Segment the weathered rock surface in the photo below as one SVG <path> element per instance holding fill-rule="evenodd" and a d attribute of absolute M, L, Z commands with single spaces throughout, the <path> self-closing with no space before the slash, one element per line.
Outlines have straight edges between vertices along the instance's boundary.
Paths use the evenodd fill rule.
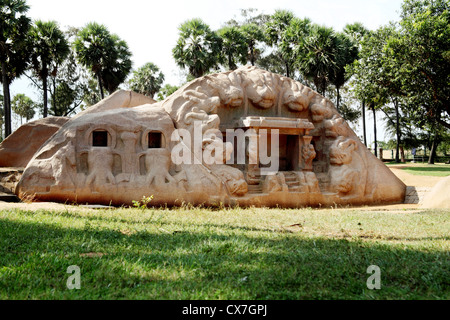
<path fill-rule="evenodd" d="M 49 117 L 29 122 L 21 126 L 3 141 L 0 145 L 0 167 L 26 167 L 29 161 L 42 145 L 70 119 L 67 117 Z"/>
<path fill-rule="evenodd" d="M 450 175 L 440 181 L 432 188 L 430 192 L 428 192 L 423 201 L 421 207 L 426 208 L 433 208 L 450 209 Z"/>
<path fill-rule="evenodd" d="M 361 205 L 399 203 L 404 202 L 406 186 L 379 160 L 370 153 L 347 124 L 330 101 L 299 82 L 252 67 L 243 67 L 238 70 L 206 76 L 190 82 L 162 102 L 128 108 L 123 105 L 134 105 L 139 102 L 129 103 L 123 92 L 104 100 L 98 104 L 95 110 L 78 115 L 65 124 L 34 156 L 25 170 L 16 192 L 20 197 L 33 196 L 36 200 L 69 201 L 122 205 L 153 194 L 152 204 L 171 205 L 186 203 L 214 205 L 218 204 L 295 207 L 341 205 Z"/>
<path fill-rule="evenodd" d="M 16 186 L 20 179 L 23 172 L 23 168 L 0 167 L 0 201 L 11 202 L 18 202 L 19 200 L 15 194 L 15 190 Z"/>
<path fill-rule="evenodd" d="M 146 96 L 132 91 L 124 90 L 118 90 L 112 94 L 96 104 L 75 115 L 73 118 L 77 118 L 84 115 L 88 114 L 101 112 L 115 109 L 126 108 L 131 108 L 145 104 L 152 104 L 156 102 L 155 100 L 151 98 Z"/>

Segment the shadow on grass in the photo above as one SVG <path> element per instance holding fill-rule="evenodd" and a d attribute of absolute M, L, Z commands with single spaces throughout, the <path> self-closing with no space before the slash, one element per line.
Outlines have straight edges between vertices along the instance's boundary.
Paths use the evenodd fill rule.
<path fill-rule="evenodd" d="M 258 236 L 245 234 L 246 228 L 236 228 L 236 234 L 221 234 L 207 227 L 204 232 L 177 232 L 172 234 L 144 231 L 129 235 L 113 230 L 100 229 L 87 225 L 84 230 L 35 222 L 17 222 L 9 220 L 0 220 L 0 299 L 192 299 L 196 300 L 209 299 L 377 299 L 448 299 L 449 273 L 450 265 L 447 252 L 436 250 L 418 250 L 358 240 L 316 238 L 310 239 L 297 234 L 283 234 L 262 230 Z M 369 275 L 365 272 L 371 264 L 381 267 L 382 290 L 372 291 L 367 289 L 366 282 Z M 70 265 L 78 265 L 81 270 L 82 290 L 68 290 L 65 285 L 69 275 L 65 272 Z"/>

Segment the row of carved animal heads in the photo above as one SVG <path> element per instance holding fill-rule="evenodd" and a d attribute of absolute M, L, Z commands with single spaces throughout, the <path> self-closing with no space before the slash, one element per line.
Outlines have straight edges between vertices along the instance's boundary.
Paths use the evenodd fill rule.
<path fill-rule="evenodd" d="M 261 108 L 266 109 L 276 106 L 278 90 L 282 91 L 283 104 L 293 111 L 302 111 L 307 109 L 315 95 L 314 91 L 300 83 L 288 78 L 279 76 L 253 67 L 245 67 L 226 74 L 220 74 L 215 77 L 207 77 L 207 83 L 218 95 L 222 104 L 233 108 L 241 106 L 244 102 L 244 95 L 251 100 L 253 104 Z"/>

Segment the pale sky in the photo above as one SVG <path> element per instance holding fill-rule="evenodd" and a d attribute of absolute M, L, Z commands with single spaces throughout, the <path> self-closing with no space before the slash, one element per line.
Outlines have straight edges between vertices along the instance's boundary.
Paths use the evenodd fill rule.
<path fill-rule="evenodd" d="M 402 0 L 317 0 L 313 1 L 299 0 L 177 0 L 158 1 L 138 0 L 82 0 L 72 1 L 50 0 L 27 0 L 30 7 L 28 16 L 35 20 L 56 20 L 63 29 L 67 26 L 83 27 L 89 22 L 95 22 L 106 25 L 110 31 L 126 41 L 133 55 L 133 66 L 135 70 L 148 62 L 153 62 L 161 69 L 165 76 L 167 84 L 179 85 L 182 80 L 179 69 L 172 58 L 172 50 L 178 38 L 178 28 L 180 24 L 189 19 L 200 18 L 214 30 L 218 29 L 227 21 L 233 18 L 240 19 L 240 9 L 256 8 L 262 13 L 271 14 L 278 9 L 290 10 L 299 18 L 309 17 L 314 23 L 326 25 L 340 31 L 347 23 L 360 22 L 370 29 L 375 29 L 392 21 L 398 21 Z M 12 97 L 18 93 L 25 93 L 34 99 L 38 96 L 33 93 L 29 86 L 29 80 L 23 78 L 12 83 L 11 92 Z"/>

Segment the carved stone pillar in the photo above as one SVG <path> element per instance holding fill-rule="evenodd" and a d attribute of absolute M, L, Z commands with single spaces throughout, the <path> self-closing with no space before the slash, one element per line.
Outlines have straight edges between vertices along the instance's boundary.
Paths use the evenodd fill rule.
<path fill-rule="evenodd" d="M 246 148 L 248 153 L 248 158 L 246 179 L 249 185 L 256 185 L 260 183 L 260 178 L 259 155 L 259 131 L 260 130 L 256 129 L 258 140 L 257 138 L 256 143 L 250 141 L 246 144 Z"/>
<path fill-rule="evenodd" d="M 314 147 L 311 143 L 312 139 L 312 136 L 305 136 L 307 135 L 303 136 L 301 140 L 302 144 L 300 152 L 301 157 L 302 161 L 302 167 L 303 171 L 313 171 L 313 159 L 315 158 L 316 154 Z"/>

